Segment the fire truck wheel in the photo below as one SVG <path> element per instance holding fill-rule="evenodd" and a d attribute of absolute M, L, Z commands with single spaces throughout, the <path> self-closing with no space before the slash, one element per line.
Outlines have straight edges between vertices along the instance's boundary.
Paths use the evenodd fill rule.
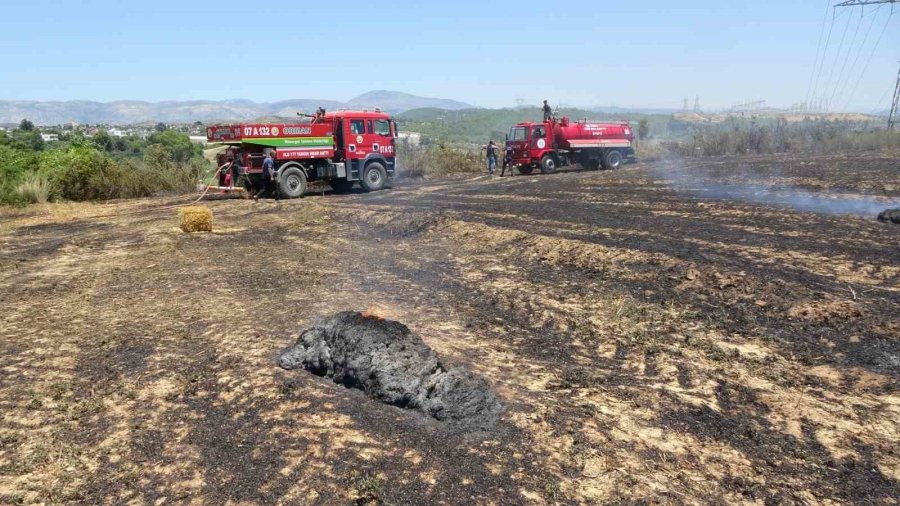
<path fill-rule="evenodd" d="M 518 168 L 519 173 L 523 175 L 530 175 L 533 171 L 533 167 L 529 165 L 520 165 Z"/>
<path fill-rule="evenodd" d="M 611 150 L 606 152 L 603 158 L 603 168 L 607 170 L 612 170 L 620 168 L 623 162 L 623 158 L 621 153 L 617 150 Z"/>
<path fill-rule="evenodd" d="M 334 179 L 330 181 L 330 184 L 335 193 L 341 194 L 348 193 L 352 190 L 354 183 L 353 181 L 349 181 L 345 179 Z"/>
<path fill-rule="evenodd" d="M 368 192 L 380 190 L 385 186 L 386 180 L 386 173 L 384 167 L 378 162 L 370 164 L 365 168 L 361 183 L 363 189 Z"/>
<path fill-rule="evenodd" d="M 282 196 L 286 198 L 296 198 L 300 197 L 305 193 L 307 185 L 307 180 L 305 174 L 300 168 L 292 166 L 282 169 L 279 179 L 279 190 Z"/>
<path fill-rule="evenodd" d="M 557 168 L 556 161 L 553 156 L 549 155 L 545 155 L 542 159 L 540 168 L 542 174 L 551 174 L 555 172 Z"/>

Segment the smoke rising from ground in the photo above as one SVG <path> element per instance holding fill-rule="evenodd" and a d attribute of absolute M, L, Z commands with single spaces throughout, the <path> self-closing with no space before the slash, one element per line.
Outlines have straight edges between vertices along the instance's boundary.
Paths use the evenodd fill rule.
<path fill-rule="evenodd" d="M 791 208 L 800 211 L 836 215 L 859 215 L 873 218 L 885 209 L 900 207 L 900 199 L 880 196 L 828 191 L 815 192 L 782 182 L 796 176 L 779 169 L 773 172 L 763 173 L 746 166 L 729 169 L 710 169 L 704 166 L 690 167 L 677 161 L 661 167 L 655 171 L 656 176 L 665 181 L 676 191 L 693 194 L 698 198 L 714 200 L 733 200 L 757 204 Z M 719 182 L 724 179 L 732 182 Z"/>

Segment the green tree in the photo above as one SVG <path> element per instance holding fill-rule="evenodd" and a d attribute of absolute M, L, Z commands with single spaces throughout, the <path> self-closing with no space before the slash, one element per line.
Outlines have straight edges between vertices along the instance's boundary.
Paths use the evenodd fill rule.
<path fill-rule="evenodd" d="M 35 153 L 29 150 L 17 149 L 10 146 L 0 146 L 0 182 L 5 181 L 17 181 L 26 171 L 37 169 L 37 157 Z"/>
<path fill-rule="evenodd" d="M 192 143 L 187 135 L 173 130 L 167 130 L 152 134 L 149 139 L 149 144 L 159 144 L 165 147 L 171 152 L 173 161 L 180 163 L 184 163 L 202 154 L 202 148 L 198 145 Z"/>
<path fill-rule="evenodd" d="M 44 147 L 44 142 L 39 132 L 32 130 L 26 130 L 18 129 L 13 131 L 11 136 L 9 138 L 7 144 L 17 149 L 36 151 L 41 151 Z"/>
<path fill-rule="evenodd" d="M 163 132 L 167 130 L 167 126 L 164 122 L 160 122 L 155 125 L 155 130 L 158 132 Z"/>
<path fill-rule="evenodd" d="M 22 119 L 19 125 L 19 129 L 25 131 L 33 131 L 34 129 L 34 123 L 27 119 Z"/>
<path fill-rule="evenodd" d="M 150 144 L 144 151 L 143 159 L 145 167 L 151 170 L 159 172 L 167 172 L 171 167 L 173 158 L 172 151 L 162 144 Z"/>
<path fill-rule="evenodd" d="M 112 151 L 114 144 L 113 140 L 106 130 L 101 129 L 93 136 L 92 140 L 98 148 L 108 152 Z"/>

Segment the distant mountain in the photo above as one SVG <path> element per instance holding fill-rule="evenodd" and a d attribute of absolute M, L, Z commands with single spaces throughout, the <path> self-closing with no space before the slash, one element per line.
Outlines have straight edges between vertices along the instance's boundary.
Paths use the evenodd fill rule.
<path fill-rule="evenodd" d="M 153 102 L 125 100 L 105 103 L 88 101 L 0 101 L 0 123 L 18 123 L 23 119 L 28 119 L 38 125 L 51 125 L 67 123 L 71 121 L 84 124 L 104 123 L 109 124 L 135 124 L 145 122 L 157 122 L 178 123 L 247 120 L 263 117 L 294 117 L 297 111 L 312 113 L 319 107 L 324 107 L 328 110 L 347 108 L 380 108 L 393 114 L 399 114 L 407 110 L 424 107 L 432 107 L 455 110 L 473 107 L 467 104 L 445 99 L 421 97 L 405 93 L 379 90 L 366 93 L 347 102 L 330 100 L 298 99 L 267 103 L 258 103 L 241 99 L 218 101 L 175 101 Z"/>
<path fill-rule="evenodd" d="M 452 100 L 445 99 L 421 97 L 401 92 L 378 90 L 366 93 L 350 100 L 346 105 L 351 108 L 370 108 L 379 107 L 394 114 L 399 114 L 407 110 L 425 108 L 433 108 L 449 110 L 471 109 L 472 105 Z"/>

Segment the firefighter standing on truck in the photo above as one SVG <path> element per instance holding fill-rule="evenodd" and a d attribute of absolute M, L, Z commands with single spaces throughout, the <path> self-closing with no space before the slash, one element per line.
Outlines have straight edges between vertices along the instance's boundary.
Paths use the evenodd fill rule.
<path fill-rule="evenodd" d="M 543 118 L 545 122 L 551 120 L 552 116 L 552 110 L 550 105 L 549 105 L 547 100 L 543 100 Z"/>

